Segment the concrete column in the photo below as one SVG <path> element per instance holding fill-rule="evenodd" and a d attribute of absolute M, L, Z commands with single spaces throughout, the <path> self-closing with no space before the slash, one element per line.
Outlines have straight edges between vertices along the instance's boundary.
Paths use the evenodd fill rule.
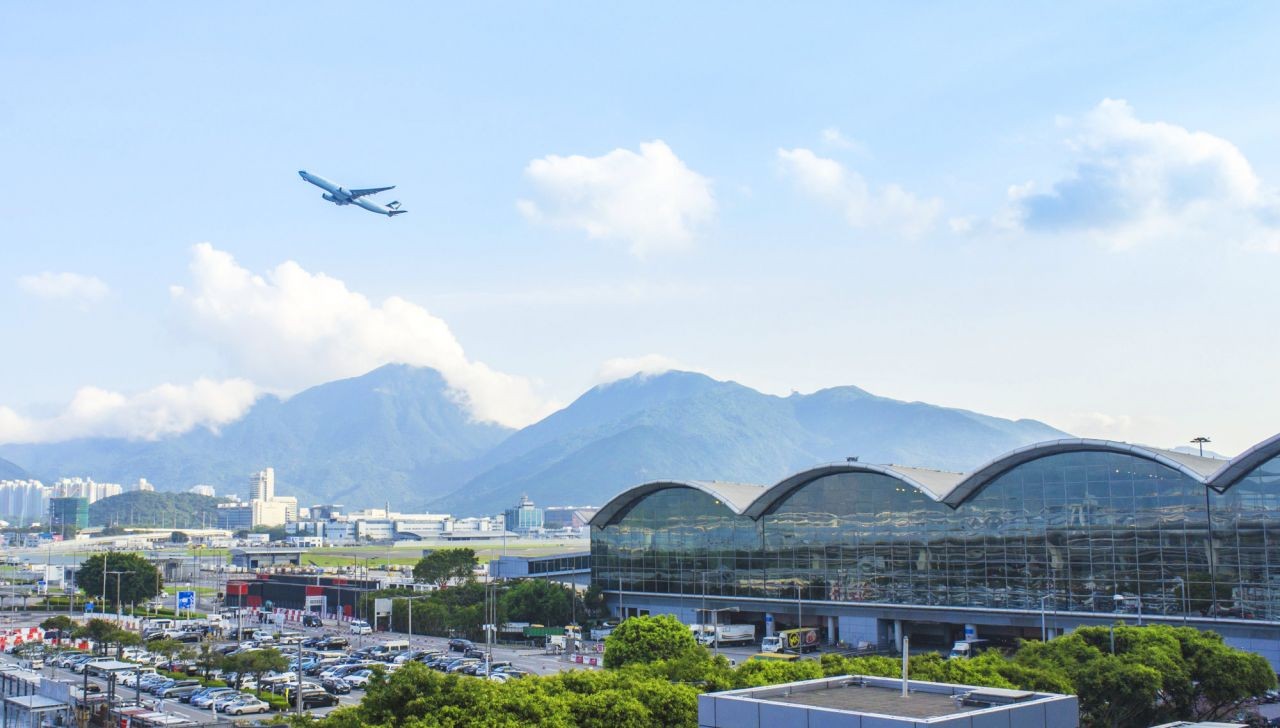
<path fill-rule="evenodd" d="M 827 643 L 830 645 L 834 645 L 837 641 L 837 622 L 835 616 L 826 616 L 827 628 Z"/>
<path fill-rule="evenodd" d="M 894 620 L 894 638 L 895 648 L 899 651 L 901 651 L 903 646 L 903 627 L 902 620 Z"/>

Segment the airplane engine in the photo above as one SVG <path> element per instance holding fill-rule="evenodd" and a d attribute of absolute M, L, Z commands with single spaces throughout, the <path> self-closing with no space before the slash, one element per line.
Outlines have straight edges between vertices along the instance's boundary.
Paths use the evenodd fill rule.
<path fill-rule="evenodd" d="M 333 202 L 337 202 L 337 198 L 332 195 L 328 193 L 323 193 L 322 198 L 327 201 Z"/>
<path fill-rule="evenodd" d="M 345 188 L 339 186 L 338 193 L 343 197 L 350 198 L 350 191 Z"/>

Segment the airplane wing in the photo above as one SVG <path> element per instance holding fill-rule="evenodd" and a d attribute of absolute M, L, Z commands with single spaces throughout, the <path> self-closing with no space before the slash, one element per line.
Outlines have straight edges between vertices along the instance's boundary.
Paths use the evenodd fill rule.
<path fill-rule="evenodd" d="M 378 193 L 389 190 L 394 189 L 395 186 L 389 186 L 387 187 L 376 188 L 358 189 L 350 190 L 349 194 L 351 199 L 357 198 Z"/>

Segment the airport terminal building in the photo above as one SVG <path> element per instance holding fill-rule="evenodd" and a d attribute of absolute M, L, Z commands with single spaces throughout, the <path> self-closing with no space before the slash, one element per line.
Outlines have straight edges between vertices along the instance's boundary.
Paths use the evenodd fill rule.
<path fill-rule="evenodd" d="M 1012 451 L 967 474 L 847 461 L 815 467 L 768 486 L 706 482 L 657 481 L 634 486 L 611 499 L 591 521 L 591 580 L 605 591 L 612 609 L 623 614 L 671 613 L 690 623 L 700 622 L 709 610 L 737 608 L 720 621 L 757 623 L 760 635 L 795 626 L 819 627 L 827 642 L 897 644 L 907 634 L 914 645 L 944 645 L 967 636 L 993 639 L 1052 635 L 1084 625 L 1143 621 L 1192 625 L 1217 631 L 1235 646 L 1262 654 L 1280 668 L 1280 438 L 1280 434 L 1228 461 L 1110 441 L 1074 439 L 1045 442 Z"/>

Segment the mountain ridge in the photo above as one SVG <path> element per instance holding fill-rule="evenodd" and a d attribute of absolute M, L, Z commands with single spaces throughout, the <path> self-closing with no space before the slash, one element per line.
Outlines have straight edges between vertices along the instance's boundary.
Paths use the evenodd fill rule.
<path fill-rule="evenodd" d="M 467 515 L 498 512 L 526 492 L 540 505 L 601 503 L 624 488 L 649 479 L 717 479 L 766 484 L 814 464 L 858 455 L 863 461 L 962 471 L 1017 446 L 1068 435 L 1036 420 L 1010 420 L 965 410 L 880 397 L 850 384 L 782 397 L 689 371 L 640 374 L 591 388 L 556 413 L 519 430 L 474 421 L 441 375 L 433 369 L 389 364 L 363 375 L 319 385 L 286 399 L 270 396 L 259 399 L 245 416 L 215 432 L 203 429 L 149 443 L 101 439 L 39 445 L 3 445 L 0 454 L 28 470 L 53 476 L 88 475 L 102 481 L 130 482 L 144 476 L 166 491 L 181 491 L 197 483 L 213 484 L 220 494 L 241 493 L 249 473 L 270 465 L 277 470 L 277 493 L 298 496 L 300 504 L 341 503 L 349 507 L 380 506 L 389 501 L 403 511 L 425 508 Z"/>

